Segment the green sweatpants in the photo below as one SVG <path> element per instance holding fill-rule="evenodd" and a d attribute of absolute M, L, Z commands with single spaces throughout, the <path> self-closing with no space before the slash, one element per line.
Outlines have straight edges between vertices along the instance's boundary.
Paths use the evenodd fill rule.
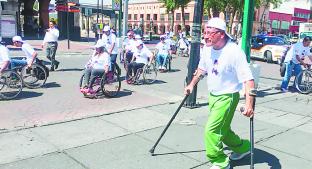
<path fill-rule="evenodd" d="M 223 149 L 223 143 L 229 147 L 233 151 L 237 153 L 244 153 L 250 150 L 250 142 L 247 140 L 243 140 L 231 130 L 231 123 L 236 108 L 239 100 L 239 93 L 234 93 L 232 94 L 217 95 L 209 94 L 209 107 L 210 113 L 205 129 L 205 140 L 206 154 L 208 158 L 213 165 L 217 165 L 223 168 L 227 166 L 229 162 L 228 156 L 224 154 Z"/>

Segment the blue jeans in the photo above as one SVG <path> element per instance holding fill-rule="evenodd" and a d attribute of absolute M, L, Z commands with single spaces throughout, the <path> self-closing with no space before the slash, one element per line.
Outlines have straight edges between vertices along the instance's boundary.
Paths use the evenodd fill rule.
<path fill-rule="evenodd" d="M 13 69 L 17 67 L 23 67 L 27 65 L 27 61 L 25 60 L 15 59 L 11 59 L 10 62 L 10 69 Z"/>
<path fill-rule="evenodd" d="M 164 66 L 165 67 L 167 60 L 168 54 L 157 54 L 156 59 L 158 65 L 160 66 Z"/>
<path fill-rule="evenodd" d="M 281 88 L 285 89 L 289 89 L 288 88 L 289 81 L 293 74 L 293 70 L 294 71 L 294 75 L 297 76 L 298 76 L 298 75 L 302 70 L 301 65 L 299 64 L 295 64 L 291 61 L 289 62 L 285 62 L 286 66 L 286 69 L 285 74 L 282 81 Z M 299 83 L 301 82 L 302 76 L 298 77 L 299 79 Z"/>

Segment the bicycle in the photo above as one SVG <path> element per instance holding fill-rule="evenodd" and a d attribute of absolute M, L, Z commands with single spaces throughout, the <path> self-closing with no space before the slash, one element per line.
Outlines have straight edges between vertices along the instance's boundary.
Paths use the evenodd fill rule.
<path fill-rule="evenodd" d="M 23 87 L 23 84 L 21 76 L 17 73 L 16 69 L 12 69 L 14 70 L 6 70 L 1 74 L 0 75 L 0 98 L 7 100 L 16 98 L 21 92 Z"/>
<path fill-rule="evenodd" d="M 312 92 L 312 74 L 311 65 L 310 65 L 308 66 L 307 67 L 307 68 L 303 70 L 296 76 L 295 80 L 295 84 L 296 88 L 299 92 L 303 94 L 307 94 L 311 92 Z"/>

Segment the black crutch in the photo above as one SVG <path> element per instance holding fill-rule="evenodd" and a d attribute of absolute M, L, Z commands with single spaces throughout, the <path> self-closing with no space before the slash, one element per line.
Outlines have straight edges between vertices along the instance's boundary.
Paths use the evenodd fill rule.
<path fill-rule="evenodd" d="M 177 109 L 174 114 L 171 118 L 170 120 L 163 131 L 158 139 L 154 145 L 149 151 L 153 157 L 154 154 L 154 151 L 159 142 L 169 127 L 173 121 L 180 110 L 181 108 L 184 104 L 189 95 L 186 95 Z"/>
<path fill-rule="evenodd" d="M 251 144 L 250 147 L 251 151 L 250 149 L 250 169 L 254 169 L 254 114 L 250 119 L 250 140 Z M 252 89 L 251 91 L 250 89 L 249 96 L 251 96 L 253 99 L 253 103 L 252 108 L 253 106 L 253 111 L 255 111 L 255 106 L 257 91 L 256 89 Z"/>
<path fill-rule="evenodd" d="M 254 169 L 254 114 L 251 118 L 250 116 L 250 144 L 251 142 L 250 147 L 250 169 Z M 253 103 L 252 108 L 253 106 L 253 111 L 255 111 L 255 106 L 257 90 L 256 89 L 252 89 L 251 91 L 250 89 L 249 96 L 251 96 L 253 99 Z M 241 107 L 240 110 L 242 112 L 244 112 L 244 107 Z"/>

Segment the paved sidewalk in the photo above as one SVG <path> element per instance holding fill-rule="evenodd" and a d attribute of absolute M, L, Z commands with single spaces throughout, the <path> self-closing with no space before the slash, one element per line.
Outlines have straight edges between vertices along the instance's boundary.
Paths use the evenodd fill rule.
<path fill-rule="evenodd" d="M 131 91 L 131 95 L 125 95 L 119 98 L 102 100 L 91 100 L 87 103 L 93 103 L 93 114 L 83 114 L 92 111 L 92 107 L 81 107 L 79 112 L 72 108 L 84 102 L 71 103 L 69 96 L 80 97 L 75 95 L 65 94 L 61 96 L 68 100 L 69 107 L 53 114 L 47 110 L 40 110 L 54 120 L 49 122 L 44 121 L 35 126 L 19 127 L 0 131 L 0 169 L 207 169 L 210 165 L 205 156 L 203 137 L 205 123 L 208 117 L 208 99 L 206 95 L 207 89 L 203 81 L 198 87 L 198 100 L 200 107 L 195 109 L 182 108 L 177 117 L 155 150 L 156 156 L 151 156 L 149 151 L 157 139 L 183 98 L 182 92 L 183 86 L 181 80 L 186 72 L 184 66 L 188 61 L 184 58 L 175 58 L 174 65 L 177 71 L 158 75 L 161 80 L 158 84 L 138 86 L 128 86 L 123 83 L 125 93 Z M 274 87 L 281 82 L 276 76 L 261 74 L 259 93 L 257 99 L 255 121 L 255 169 L 271 169 L 312 169 L 312 156 L 310 155 L 312 135 L 312 95 L 302 95 L 294 92 L 282 93 Z M 232 129 L 245 138 L 249 138 L 249 119 L 237 112 L 234 117 Z M 9 119 L 10 112 L 25 111 L 27 110 L 14 110 L 14 104 L 28 103 L 30 110 L 35 103 L 27 99 L 11 102 L 0 102 L 1 106 L 12 106 L 5 112 L 1 111 L 2 119 Z M 238 162 L 230 162 L 234 169 L 249 169 L 249 157 Z M 67 72 L 60 71 L 50 75 L 62 84 L 58 76 Z M 2 125 L 12 126 L 16 122 L 12 121 L 1 121 Z M 64 49 L 64 55 L 60 56 L 64 64 L 67 62 L 67 55 Z M 59 69 L 65 69 L 73 64 L 69 61 Z M 50 110 L 66 103 L 58 102 L 60 104 L 45 108 Z M 84 43 L 80 43 L 80 47 L 88 51 L 88 46 Z M 66 75 L 74 76 L 79 76 L 78 73 L 70 72 Z M 34 118 L 28 124 L 36 124 Z M 62 86 L 70 91 L 70 86 Z M 244 104 L 243 98 L 238 107 Z M 58 95 L 57 90 L 47 88 L 47 90 L 54 90 Z M 30 115 L 26 113 L 22 116 Z"/>

